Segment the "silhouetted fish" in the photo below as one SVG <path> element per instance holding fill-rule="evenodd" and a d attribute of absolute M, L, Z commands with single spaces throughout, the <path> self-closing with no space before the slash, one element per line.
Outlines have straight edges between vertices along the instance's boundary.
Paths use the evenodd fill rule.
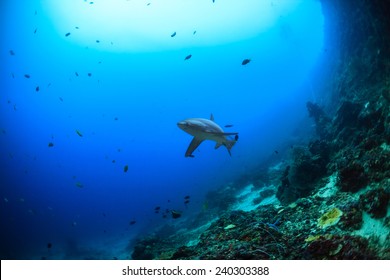
<path fill-rule="evenodd" d="M 188 195 L 183 198 L 186 200 L 190 199 L 190 196 Z"/>
<path fill-rule="evenodd" d="M 190 54 L 186 56 L 184 60 L 188 60 L 193 56 Z"/>
<path fill-rule="evenodd" d="M 48 249 L 51 249 L 52 247 L 52 243 L 48 243 L 47 246 Z"/>
<path fill-rule="evenodd" d="M 12 54 L 12 56 L 16 54 L 13 52 L 15 51 L 11 50 L 9 52 L 11 56 Z"/>
<path fill-rule="evenodd" d="M 38 85 L 35 90 L 36 90 L 37 93 L 40 89 Z"/>
<path fill-rule="evenodd" d="M 124 168 L 124 169 L 125 174 L 128 170 L 128 165 L 125 165 Z"/>
<path fill-rule="evenodd" d="M 55 145 L 51 142 L 49 142 L 48 145 L 48 147 L 53 147 Z"/>
<path fill-rule="evenodd" d="M 244 65 L 248 64 L 251 60 L 249 59 L 245 59 L 242 61 L 242 65 Z"/>
<path fill-rule="evenodd" d="M 171 34 L 171 37 L 175 37 L 176 36 L 176 32 L 175 32 Z"/>
<path fill-rule="evenodd" d="M 181 217 L 181 212 L 180 211 L 172 210 L 171 213 L 173 219 L 177 219 L 177 218 Z"/>
<path fill-rule="evenodd" d="M 228 124 L 223 127 L 230 128 L 228 127 L 233 127 L 233 125 L 232 124 Z"/>
<path fill-rule="evenodd" d="M 24 76 L 25 78 L 29 78 L 32 77 L 28 74 L 25 74 Z"/>
<path fill-rule="evenodd" d="M 72 34 L 69 32 L 64 35 L 67 37 Z"/>
<path fill-rule="evenodd" d="M 136 222 L 137 221 L 133 220 L 129 222 L 130 225 L 134 225 Z"/>

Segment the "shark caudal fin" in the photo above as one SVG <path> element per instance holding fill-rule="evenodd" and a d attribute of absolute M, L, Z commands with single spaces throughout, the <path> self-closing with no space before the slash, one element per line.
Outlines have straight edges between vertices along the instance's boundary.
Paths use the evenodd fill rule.
<path fill-rule="evenodd" d="M 230 151 L 233 146 L 234 146 L 237 141 L 238 140 L 227 140 L 224 144 L 226 147 L 228 151 L 230 156 L 231 156 L 231 152 Z"/>
<path fill-rule="evenodd" d="M 238 135 L 236 133 L 236 136 L 234 140 L 227 139 L 222 143 L 217 143 L 215 147 L 215 149 L 217 149 L 222 145 L 224 145 L 227 149 L 230 156 L 231 156 L 231 152 L 230 151 L 233 146 L 234 146 L 238 139 Z"/>

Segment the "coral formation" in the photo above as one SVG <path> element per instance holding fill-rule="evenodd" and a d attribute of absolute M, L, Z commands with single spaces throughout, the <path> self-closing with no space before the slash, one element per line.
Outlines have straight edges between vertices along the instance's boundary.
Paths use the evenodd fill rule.
<path fill-rule="evenodd" d="M 322 228 L 324 228 L 335 225 L 336 224 L 339 222 L 340 218 L 343 213 L 340 209 L 336 208 L 333 208 L 321 216 L 318 220 L 318 226 Z"/>

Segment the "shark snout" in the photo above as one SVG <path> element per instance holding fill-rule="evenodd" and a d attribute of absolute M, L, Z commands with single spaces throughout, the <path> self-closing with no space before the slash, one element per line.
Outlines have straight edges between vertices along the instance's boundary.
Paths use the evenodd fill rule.
<path fill-rule="evenodd" d="M 180 121 L 177 123 L 178 127 L 183 129 L 184 127 L 188 126 L 188 123 L 185 121 Z"/>

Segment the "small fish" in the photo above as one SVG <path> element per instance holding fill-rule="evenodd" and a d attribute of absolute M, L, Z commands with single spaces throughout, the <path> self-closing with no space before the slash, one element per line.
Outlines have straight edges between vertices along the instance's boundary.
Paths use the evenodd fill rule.
<path fill-rule="evenodd" d="M 62 103 L 63 102 L 63 98 L 61 97 L 59 97 L 59 99 Z"/>
<path fill-rule="evenodd" d="M 245 59 L 242 61 L 242 65 L 244 65 L 248 64 L 251 60 L 249 59 Z"/>
<path fill-rule="evenodd" d="M 229 128 L 234 126 L 232 124 L 228 124 L 223 127 Z"/>
<path fill-rule="evenodd" d="M 130 225 L 134 225 L 136 222 L 137 221 L 133 220 L 129 222 Z"/>
<path fill-rule="evenodd" d="M 72 226 L 74 227 L 77 226 L 77 222 L 73 221 L 75 222 L 72 222 Z"/>
<path fill-rule="evenodd" d="M 13 50 L 11 50 L 9 51 L 10 55 L 14 56 L 15 54 Z"/>
<path fill-rule="evenodd" d="M 173 219 L 177 219 L 177 218 L 181 217 L 181 212 L 180 211 L 172 210 L 171 213 Z"/>
<path fill-rule="evenodd" d="M 94 2 L 90 2 L 89 4 L 94 4 Z"/>
<path fill-rule="evenodd" d="M 196 31 L 197 30 L 193 31 L 193 35 L 194 35 L 198 32 Z"/>
<path fill-rule="evenodd" d="M 190 199 L 190 196 L 188 195 L 183 198 L 186 200 Z"/>
<path fill-rule="evenodd" d="M 40 89 L 38 85 L 35 90 L 36 90 L 37 93 Z"/>
<path fill-rule="evenodd" d="M 25 74 L 24 77 L 28 79 L 31 77 L 29 74 Z"/>
<path fill-rule="evenodd" d="M 176 32 L 175 32 L 171 34 L 171 37 L 175 37 L 176 36 Z"/>
<path fill-rule="evenodd" d="M 35 35 L 37 31 L 37 27 L 34 31 L 34 33 Z"/>
<path fill-rule="evenodd" d="M 188 60 L 193 56 L 190 54 L 186 56 L 184 60 Z"/>
<path fill-rule="evenodd" d="M 48 145 L 48 147 L 53 147 L 55 145 L 51 142 L 49 142 Z"/>
<path fill-rule="evenodd" d="M 78 25 L 77 27 L 76 25 L 75 29 L 79 29 Z"/>
<path fill-rule="evenodd" d="M 147 7 L 148 6 L 152 3 L 147 3 Z"/>
<path fill-rule="evenodd" d="M 117 121 L 118 119 L 118 117 L 115 117 L 114 120 Z"/>
<path fill-rule="evenodd" d="M 158 211 L 162 208 L 160 206 L 156 206 L 158 207 L 154 207 L 156 208 L 153 210 Z"/>
<path fill-rule="evenodd" d="M 81 137 L 83 137 L 82 133 L 78 130 L 76 130 L 76 133 Z"/>
<path fill-rule="evenodd" d="M 9 201 L 5 196 L 3 199 L 5 203 L 8 203 Z"/>
<path fill-rule="evenodd" d="M 48 249 L 51 249 L 52 247 L 52 243 L 48 243 L 47 246 Z"/>
<path fill-rule="evenodd" d="M 128 165 L 125 165 L 124 168 L 124 169 L 125 174 L 128 170 Z"/>
<path fill-rule="evenodd" d="M 16 78 L 15 77 L 14 73 L 11 73 L 12 78 Z"/>
<path fill-rule="evenodd" d="M 276 150 L 273 152 L 276 154 L 280 153 Z"/>
<path fill-rule="evenodd" d="M 92 76 L 92 73 L 90 73 L 86 74 L 90 77 Z"/>
<path fill-rule="evenodd" d="M 79 75 L 78 72 L 75 72 L 75 74 L 78 78 Z"/>
<path fill-rule="evenodd" d="M 96 40 L 96 43 L 100 43 L 100 40 Z"/>
<path fill-rule="evenodd" d="M 83 188 L 84 187 L 82 183 L 78 182 L 77 181 L 75 185 L 79 188 Z"/>
<path fill-rule="evenodd" d="M 190 200 L 185 200 L 184 203 L 186 206 L 189 202 L 190 204 Z"/>
<path fill-rule="evenodd" d="M 72 34 L 69 32 L 64 35 L 67 37 Z"/>

